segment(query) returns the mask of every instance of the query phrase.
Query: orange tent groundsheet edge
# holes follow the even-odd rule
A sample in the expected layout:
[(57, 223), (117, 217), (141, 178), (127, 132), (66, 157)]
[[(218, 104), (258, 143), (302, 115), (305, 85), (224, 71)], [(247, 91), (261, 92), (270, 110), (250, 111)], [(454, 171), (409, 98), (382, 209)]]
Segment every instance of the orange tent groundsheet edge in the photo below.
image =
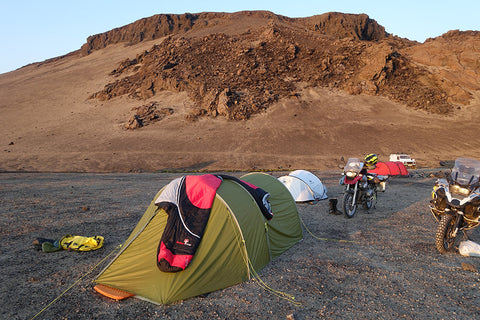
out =
[(122, 300), (135, 295), (126, 291), (115, 288), (101, 284), (98, 284), (94, 286), (95, 291), (96, 291), (101, 294), (112, 299), (118, 300)]

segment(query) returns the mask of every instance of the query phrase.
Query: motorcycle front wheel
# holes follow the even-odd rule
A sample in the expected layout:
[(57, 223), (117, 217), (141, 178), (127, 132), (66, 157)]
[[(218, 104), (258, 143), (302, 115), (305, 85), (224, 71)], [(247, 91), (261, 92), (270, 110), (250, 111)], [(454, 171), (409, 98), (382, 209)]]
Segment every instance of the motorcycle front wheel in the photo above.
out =
[(343, 202), (343, 209), (345, 214), (347, 218), (353, 218), (354, 214), (355, 215), (357, 208), (357, 204), (353, 200), (354, 193), (352, 192), (346, 192), (344, 193)]
[(455, 221), (457, 217), (452, 216), (447, 214), (443, 214), (437, 228), (435, 236), (435, 243), (437, 250), (441, 253), (453, 252), (456, 238), (455, 227)]

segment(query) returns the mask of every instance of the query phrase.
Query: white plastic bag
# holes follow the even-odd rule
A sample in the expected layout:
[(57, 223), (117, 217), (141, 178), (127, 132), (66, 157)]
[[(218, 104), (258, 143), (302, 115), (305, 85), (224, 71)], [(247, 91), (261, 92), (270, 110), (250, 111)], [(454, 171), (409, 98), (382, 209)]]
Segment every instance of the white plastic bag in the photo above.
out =
[(468, 241), (464, 241), (460, 242), (459, 247), (459, 253), (463, 256), (473, 256), (480, 257), (480, 244), (477, 243), (470, 240), (466, 240)]

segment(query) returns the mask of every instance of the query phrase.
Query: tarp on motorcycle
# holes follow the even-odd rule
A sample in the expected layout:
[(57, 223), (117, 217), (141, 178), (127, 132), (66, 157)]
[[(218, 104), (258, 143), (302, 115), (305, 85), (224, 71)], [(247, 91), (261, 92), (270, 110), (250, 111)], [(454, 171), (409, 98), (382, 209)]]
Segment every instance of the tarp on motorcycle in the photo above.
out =
[(289, 175), (283, 176), (277, 179), (282, 182), (289, 191), (293, 198), (297, 202), (305, 202), (309, 201), (322, 200), (327, 198), (327, 189), (318, 177), (312, 173), (308, 171), (304, 170), (296, 170), (289, 173)]
[(408, 176), (409, 174), (408, 170), (406, 168), (402, 162), (397, 162), (389, 161), (387, 162), (377, 162), (376, 167), (377, 168), (367, 171), (370, 173), (375, 173), (379, 175), (396, 176)]

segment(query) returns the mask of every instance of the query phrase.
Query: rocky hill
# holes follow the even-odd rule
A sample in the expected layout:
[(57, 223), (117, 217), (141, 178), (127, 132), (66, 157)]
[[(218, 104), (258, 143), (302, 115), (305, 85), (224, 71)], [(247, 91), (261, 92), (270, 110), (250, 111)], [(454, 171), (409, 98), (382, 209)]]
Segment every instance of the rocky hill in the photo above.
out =
[[(331, 13), (305, 18), (290, 18), (263, 11), (232, 13), (210, 13), (175, 15), (157, 15), (105, 33), (90, 37), (80, 51), (85, 55), (115, 43), (123, 42), (129, 45), (148, 40), (165, 37), (162, 43), (138, 54), (136, 58), (123, 60), (111, 74), (117, 77), (116, 81), (105, 84), (105, 88), (90, 97), (104, 101), (124, 94), (145, 101), (161, 90), (186, 91), (195, 104), (187, 118), (194, 119), (204, 116), (224, 116), (229, 119), (240, 120), (266, 109), (281, 98), (298, 95), (297, 86), (338, 88), (355, 95), (362, 94), (383, 96), (413, 108), (439, 114), (450, 114), (457, 106), (468, 104), (472, 96), (472, 91), (478, 90), (480, 83), (480, 53), (476, 49), (480, 40), (480, 33), (455, 31), (422, 44), (390, 35), (375, 21), (363, 14), (359, 15)], [(255, 18), (255, 24), (235, 28), (239, 19)], [(463, 44), (453, 46), (452, 42)]]
[(419, 166), (432, 166), (459, 156), (480, 157), (480, 142), (475, 135), (475, 124), (480, 121), (480, 33), (476, 31), (451, 31), (441, 36), (420, 43), (392, 35), (374, 20), (363, 14), (328, 13), (304, 18), (291, 18), (264, 11), (247, 11), (234, 13), (206, 13), (175, 15), (157, 15), (93, 36), (77, 51), (0, 75), (0, 171), (123, 172), (127, 171), (244, 170), (338, 169), (339, 160), (375, 152), (385, 161), (391, 153), (406, 152), (416, 159)]

